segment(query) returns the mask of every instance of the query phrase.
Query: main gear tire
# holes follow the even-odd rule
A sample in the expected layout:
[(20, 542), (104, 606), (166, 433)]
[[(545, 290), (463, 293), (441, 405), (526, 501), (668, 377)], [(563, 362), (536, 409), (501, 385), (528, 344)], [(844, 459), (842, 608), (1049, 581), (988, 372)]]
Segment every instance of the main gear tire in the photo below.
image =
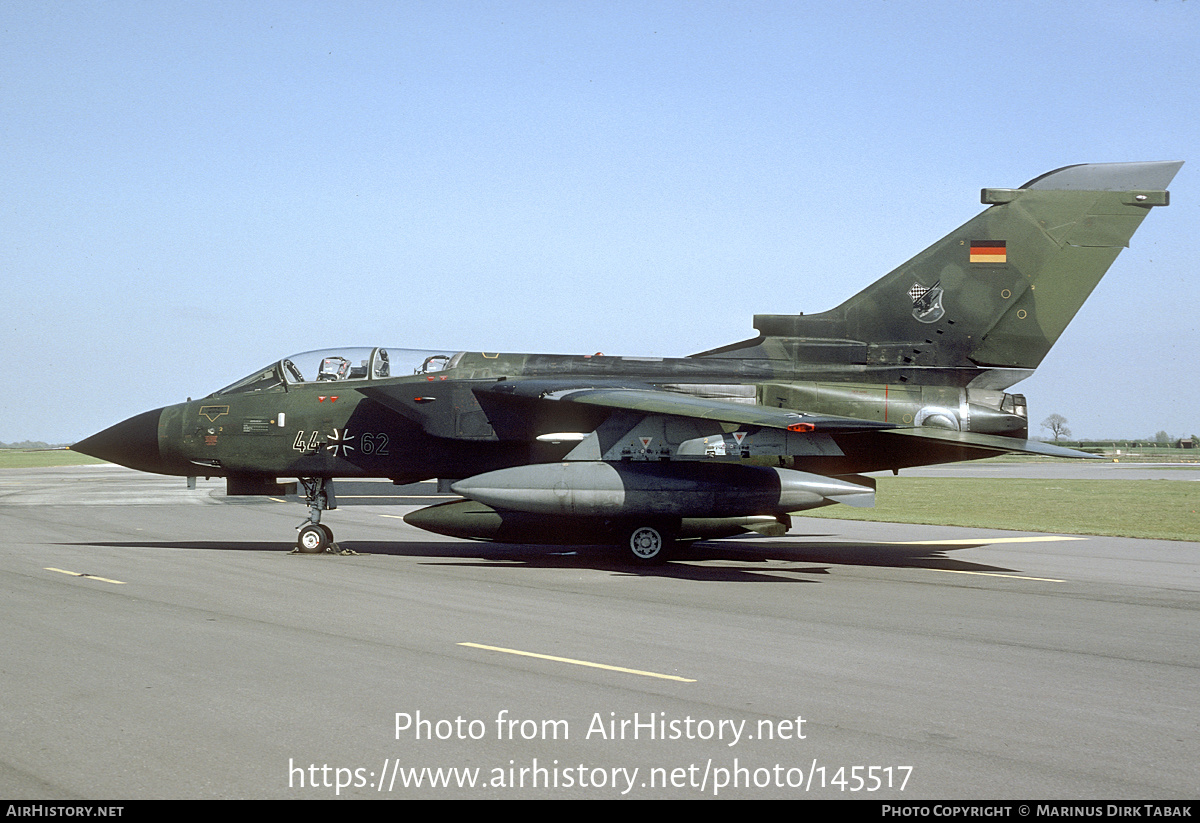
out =
[(641, 524), (631, 529), (627, 532), (624, 544), (630, 558), (636, 565), (658, 565), (665, 562), (674, 546), (674, 536), (670, 531), (660, 525)]

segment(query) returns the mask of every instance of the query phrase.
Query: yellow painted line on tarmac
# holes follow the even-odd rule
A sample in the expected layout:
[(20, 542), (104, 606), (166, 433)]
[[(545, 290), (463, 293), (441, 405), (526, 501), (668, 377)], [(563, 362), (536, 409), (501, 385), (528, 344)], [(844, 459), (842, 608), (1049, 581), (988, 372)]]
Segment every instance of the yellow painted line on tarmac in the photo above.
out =
[(50, 567), (44, 567), (44, 570), (66, 574), (72, 576), (79, 577), (115, 584), (124, 585), (125, 581), (114, 580), (93, 575)]
[(551, 661), (649, 677), (690, 683), (698, 681), (677, 676), (645, 671), (556, 656), (466, 642), (462, 642), (457, 645), (473, 648)]

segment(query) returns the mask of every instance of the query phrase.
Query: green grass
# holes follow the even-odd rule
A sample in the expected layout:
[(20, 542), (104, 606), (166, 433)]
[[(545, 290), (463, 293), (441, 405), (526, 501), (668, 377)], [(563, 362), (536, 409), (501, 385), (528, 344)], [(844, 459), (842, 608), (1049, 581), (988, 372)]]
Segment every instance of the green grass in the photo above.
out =
[(7, 468), (36, 468), (61, 466), (103, 464), (104, 461), (80, 453), (67, 450), (49, 450), (29, 451), (13, 449), (0, 449), (0, 469)]
[(803, 513), (808, 516), (841, 519), (926, 524), (1041, 532), (1085, 534), (1190, 541), (1200, 541), (1200, 483), (1168, 480), (1066, 480), (879, 477), (875, 508), (868, 510), (835, 505)]
[[(1185, 467), (1200, 464), (1200, 450), (1154, 449), (1123, 450), (1119, 455), (1110, 450), (1098, 451), (1088, 447), (1081, 450), (1098, 455), (1102, 460), (1094, 462), (1136, 463), (1145, 462), (1178, 464)], [(1034, 455), (1010, 453), (971, 462), (972, 465), (991, 463), (1079, 463), (1077, 458), (1056, 458)], [(1070, 444), (1068, 448), (1079, 448)]]

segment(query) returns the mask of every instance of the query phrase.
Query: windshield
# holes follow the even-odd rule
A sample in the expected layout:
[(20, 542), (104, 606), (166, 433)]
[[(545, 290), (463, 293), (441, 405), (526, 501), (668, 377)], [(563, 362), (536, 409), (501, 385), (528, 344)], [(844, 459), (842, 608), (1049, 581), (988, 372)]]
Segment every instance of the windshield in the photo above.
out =
[(458, 354), (447, 351), (358, 347), (347, 347), (306, 352), (289, 356), (218, 391), (213, 395), (223, 395), (263, 391), (303, 384), (331, 382), (373, 380), (435, 373), (448, 369)]

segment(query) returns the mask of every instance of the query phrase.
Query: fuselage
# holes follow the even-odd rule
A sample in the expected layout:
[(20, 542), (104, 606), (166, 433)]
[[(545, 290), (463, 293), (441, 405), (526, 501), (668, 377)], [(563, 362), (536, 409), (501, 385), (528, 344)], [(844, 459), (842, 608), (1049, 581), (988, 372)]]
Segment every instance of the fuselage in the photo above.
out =
[[(694, 397), (856, 418), (901, 427), (926, 427), (1023, 437), (1027, 429), (1023, 397), (967, 385), (981, 370), (870, 366), (850, 370), (843, 364), (786, 362), (760, 358), (710, 357), (658, 358), (470, 352), (433, 352), (379, 348), (343, 348), (289, 356), (203, 398), (137, 415), (74, 446), (78, 450), (145, 471), (178, 475), (310, 477), (386, 477), (402, 483), (431, 478), (460, 478), (501, 468), (560, 460), (573, 444), (537, 438), (559, 431), (592, 431), (610, 412), (585, 408), (500, 407), (489, 401), (499, 383), (552, 381), (555, 387), (643, 386)], [(780, 461), (833, 475), (895, 467), (896, 455), (855, 453), (853, 435), (841, 436), (842, 457), (819, 455)], [(942, 461), (936, 450), (904, 460), (906, 465)]]

